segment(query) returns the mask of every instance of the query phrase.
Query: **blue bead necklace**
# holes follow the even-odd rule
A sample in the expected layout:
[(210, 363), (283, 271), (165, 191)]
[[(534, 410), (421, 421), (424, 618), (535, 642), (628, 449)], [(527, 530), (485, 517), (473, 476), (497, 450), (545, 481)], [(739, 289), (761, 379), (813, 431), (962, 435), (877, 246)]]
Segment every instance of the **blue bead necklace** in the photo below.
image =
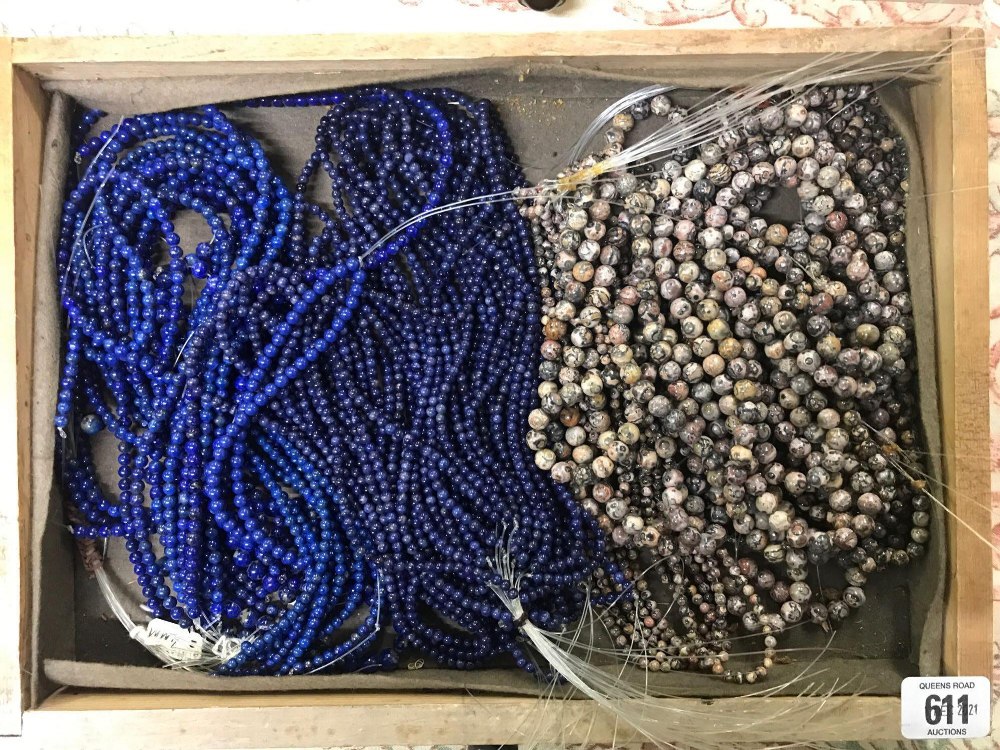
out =
[[(414, 647), (453, 667), (472, 667), (497, 654), (511, 652), (529, 670), (533, 664), (514, 641), (513, 618), (485, 582), (503, 583), (489, 567), (505, 524), (519, 536), (509, 540), (511, 548), (526, 547), (518, 562), (528, 569), (550, 567), (520, 593), (523, 601), (544, 603), (530, 617), (552, 627), (577, 617), (584, 593), (577, 586), (595, 563), (584, 554), (583, 538), (599, 549), (600, 535), (569, 498), (540, 480), (516, 442), (534, 398), (535, 351), (528, 346), (537, 336), (538, 313), (535, 272), (529, 238), (513, 205), (477, 205), (430, 219), (435, 230), (402, 245), (403, 264), (384, 264), (375, 252), (370, 265), (376, 268), (363, 296), (357, 342), (343, 339), (332, 388), (317, 387), (315, 393), (348, 392), (349, 398), (334, 404), (339, 423), (352, 426), (351, 439), (325, 449), (330, 467), (350, 463), (350, 470), (331, 469), (330, 477), (362, 477), (367, 487), (341, 486), (345, 497), (358, 497), (358, 512), (374, 521), (373, 553), (385, 562), (380, 566), (398, 645)], [(334, 202), (360, 181), (377, 222), (368, 228), (324, 217), (325, 234), (347, 238), (352, 250), (369, 247), (419, 210), (421, 188), (399, 182), (399, 164), (416, 164), (438, 177), (432, 197), (444, 186), (449, 201), (507, 191), (524, 183), (486, 105), (447, 91), (405, 94), (410, 102), (424, 98), (419, 112), (435, 129), (407, 122), (407, 102), (381, 88), (336, 101), (318, 129), (317, 147), (297, 185), (297, 195), (304, 195), (318, 170), (329, 175)], [(398, 157), (414, 134), (441, 134), (441, 122), (449, 123), (450, 141), (419, 143), (415, 157)], [(316, 432), (288, 398), (283, 410), (288, 428), (300, 431), (303, 442)], [(381, 127), (378, 143), (367, 136), (360, 108), (368, 119), (381, 109), (399, 129)], [(472, 635), (462, 639), (434, 624), (434, 618), (456, 622)], [(296, 203), (298, 216), (320, 215), (303, 200)], [(290, 251), (302, 258), (317, 251), (301, 242)], [(489, 144), (486, 159), (477, 162), (477, 142)], [(470, 161), (451, 171), (452, 152)]]
[[(625, 584), (605, 560), (601, 531), (568, 493), (538, 472), (522, 444), (523, 426), (534, 403), (540, 307), (531, 238), (513, 203), (479, 203), (429, 216), (427, 212), (463, 199), (520, 188), (524, 181), (490, 104), (443, 89), (404, 92), (375, 88), (247, 102), (247, 106), (331, 106), (316, 130), (316, 148), (291, 191), (276, 177), (259, 143), (237, 130), (218, 109), (133, 117), (79, 145), (78, 156), (88, 167), (66, 200), (57, 260), (68, 326), (64, 367), (55, 425), (74, 434), (64, 477), (69, 502), (84, 521), (73, 529), (83, 538), (123, 537), (149, 610), (186, 628), (212, 623), (243, 646), (217, 670), (226, 674), (282, 674), (394, 667), (396, 655), (379, 636), (391, 622), (395, 649), (415, 649), (449, 667), (472, 668), (505, 653), (529, 671), (535, 664), (517, 635), (525, 622), (556, 629), (578, 618), (586, 600), (585, 585), (599, 569)], [(118, 441), (119, 490), (114, 500), (101, 491), (90, 442), (106, 426)], [(200, 213), (214, 237), (185, 256), (172, 220), (183, 209)], [(305, 198), (313, 182), (323, 175), (330, 181), (330, 202), (324, 208)], [(89, 113), (80, 124), (80, 134), (98, 118)], [(424, 214), (396, 235), (394, 228)]]
[[(195, 620), (224, 622), (230, 631), (264, 633), (248, 643), (241, 657), (257, 671), (288, 672), (323, 629), (334, 630), (371, 598), (372, 580), (368, 567), (345, 540), (341, 525), (333, 523), (325, 486), (304, 486), (293, 449), (265, 433), (244, 434), (246, 416), (261, 406), (253, 397), (277, 391), (272, 381), (287, 378), (291, 366), (268, 375), (266, 355), (250, 369), (216, 332), (232, 318), (231, 299), (247, 281), (275, 266), (290, 222), (291, 194), (274, 175), (259, 144), (237, 131), (220, 112), (209, 107), (203, 112), (132, 117), (79, 147), (80, 158), (93, 160), (66, 202), (58, 260), (63, 302), (68, 318), (67, 350), (55, 424), (65, 431), (70, 413), (84, 414), (64, 476), (69, 499), (88, 523), (74, 529), (82, 537), (122, 536), (151, 614), (190, 628)], [(356, 260), (309, 272), (305, 281), (313, 285), (293, 303), (298, 306), (336, 284), (342, 312), (328, 335), (313, 344), (313, 352), (325, 350), (349, 318), (364, 274)], [(86, 436), (103, 425), (119, 439), (118, 502), (103, 497)], [(185, 257), (171, 221), (176, 211), (197, 210), (213, 232), (213, 240)], [(195, 279), (206, 279), (194, 305), (183, 302)], [(281, 350), (287, 321), (269, 342), (275, 355)], [(341, 644), (321, 650), (329, 660), (352, 647)], [(222, 457), (231, 457), (226, 489), (221, 489)], [(351, 637), (375, 628), (370, 615)], [(272, 313), (295, 318), (294, 309)], [(162, 544), (162, 555), (154, 553), (154, 540)]]

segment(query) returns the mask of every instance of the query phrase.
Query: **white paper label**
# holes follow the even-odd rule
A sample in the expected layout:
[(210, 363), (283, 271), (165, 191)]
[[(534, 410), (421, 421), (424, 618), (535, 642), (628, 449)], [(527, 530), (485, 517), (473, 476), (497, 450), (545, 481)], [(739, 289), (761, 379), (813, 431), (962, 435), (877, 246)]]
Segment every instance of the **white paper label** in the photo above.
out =
[(154, 619), (146, 625), (145, 632), (142, 636), (142, 641), (148, 646), (156, 649), (166, 656), (179, 662), (197, 661), (203, 658), (204, 640), (200, 634), (186, 630), (174, 623), (160, 619)]
[(990, 681), (985, 677), (910, 677), (903, 680), (901, 694), (901, 734), (908, 739), (931, 739), (976, 738), (988, 736), (990, 731)]

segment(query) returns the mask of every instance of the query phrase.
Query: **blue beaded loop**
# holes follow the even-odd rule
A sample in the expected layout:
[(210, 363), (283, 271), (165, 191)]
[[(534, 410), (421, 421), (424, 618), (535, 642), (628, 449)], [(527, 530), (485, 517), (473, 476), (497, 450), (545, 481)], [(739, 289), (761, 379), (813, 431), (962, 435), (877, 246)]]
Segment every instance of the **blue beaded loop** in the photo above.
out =
[[(150, 612), (186, 627), (216, 623), (244, 646), (218, 670), (224, 674), (282, 674), (395, 667), (395, 651), (385, 647), (385, 627), (391, 623), (395, 649), (415, 649), (448, 667), (471, 668), (508, 653), (529, 672), (536, 666), (518, 639), (518, 623), (490, 587), (518, 596), (531, 623), (556, 629), (580, 617), (590, 577), (600, 567), (626, 585), (606, 560), (601, 531), (570, 494), (537, 471), (521, 439), (528, 412), (535, 406), (540, 304), (531, 237), (513, 203), (480, 203), (426, 217), (379, 246), (379, 240), (412, 217), (462, 199), (520, 188), (525, 182), (491, 104), (444, 89), (405, 91), (372, 88), (247, 102), (245, 106), (331, 106), (316, 130), (316, 147), (291, 191), (281, 184), (258, 141), (240, 132), (219, 109), (135, 116), (79, 144), (78, 158), (88, 166), (65, 200), (58, 255), (60, 291), (68, 326), (55, 425), (70, 434), (63, 478), (69, 502), (85, 522), (73, 529), (82, 538), (122, 536)], [(104, 427), (118, 441), (119, 489), (113, 500), (101, 489), (93, 454)], [(181, 211), (198, 212), (213, 238), (186, 254), (172, 223)], [(328, 206), (311, 202), (313, 183), (324, 176), (330, 185)], [(79, 137), (98, 117), (88, 113)]]

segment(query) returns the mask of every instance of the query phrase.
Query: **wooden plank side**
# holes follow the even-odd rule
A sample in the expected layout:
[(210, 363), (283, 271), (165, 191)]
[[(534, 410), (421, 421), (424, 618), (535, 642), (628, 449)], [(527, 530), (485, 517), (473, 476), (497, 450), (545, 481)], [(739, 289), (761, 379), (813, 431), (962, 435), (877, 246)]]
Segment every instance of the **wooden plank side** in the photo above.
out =
[(18, 522), (20, 573), (20, 642), (22, 690), (22, 706), (29, 704), (27, 670), (30, 654), (32, 576), (29, 565), (31, 532), (30, 526), (32, 489), (31, 480), (31, 406), (32, 400), (35, 265), (44, 139), (48, 110), (48, 98), (37, 78), (15, 66), (13, 72), (13, 105), (15, 150), (14, 157), (14, 200), (15, 222), (14, 253), (16, 376), (17, 493), (19, 510)]
[(0, 476), (5, 477), (0, 505), (0, 588), (7, 594), (10, 607), (18, 607), (19, 617), (10, 616), (0, 619), (0, 735), (20, 733), (20, 714), (27, 687), (24, 669), (28, 646), (30, 602), (27, 569), (23, 562), (28, 557), (30, 480), (30, 396), (32, 324), (31, 307), (34, 273), (34, 254), (38, 215), (38, 195), (46, 99), (37, 80), (12, 66), (10, 40), (0, 40)]
[[(0, 39), (0, 475), (9, 478), (0, 502), (0, 585), (9, 603), (17, 606), (21, 596), (17, 488), (17, 438), (15, 429), (16, 391), (14, 304), (14, 272), (13, 265), (15, 232), (14, 159), (15, 150), (13, 97), (14, 83), (10, 39)], [(10, 617), (0, 619), (0, 735), (20, 734), (22, 690), (20, 668), (22, 654), (19, 623), (28, 610), (22, 607), (18, 618)]]
[[(957, 32), (951, 66), (950, 89), (952, 128), (952, 198), (951, 247), (954, 258), (952, 322), (954, 403), (950, 405), (953, 433), (946, 452), (953, 455), (951, 508), (982, 537), (991, 538), (990, 508), (990, 438), (988, 382), (989, 362), (989, 319), (987, 126), (984, 46), (982, 30)], [(967, 529), (952, 523), (951, 567), (947, 605), (954, 618), (954, 651), (947, 669), (956, 675), (990, 675), (992, 667), (992, 561), (990, 548)]]
[(937, 323), (940, 414), (944, 447), (943, 466), (947, 505), (961, 520), (973, 526), (974, 534), (953, 518), (948, 518), (949, 569), (945, 608), (943, 661), (945, 673), (989, 675), (992, 658), (990, 550), (976, 534), (990, 538), (989, 494), (988, 353), (989, 321), (988, 292), (985, 86), (981, 34), (957, 32), (952, 58), (940, 67), (938, 82), (916, 88), (912, 97), (927, 184)]
[(164, 75), (207, 76), (274, 73), (333, 72), (350, 69), (350, 63), (380, 61), (392, 69), (414, 69), (413, 61), (471, 60), (529, 58), (585, 58), (596, 62), (602, 58), (673, 57), (681, 65), (705, 67), (704, 57), (711, 57), (713, 68), (732, 64), (742, 71), (762, 72), (768, 66), (786, 69), (797, 64), (796, 55), (814, 56), (834, 52), (863, 52), (908, 53), (940, 50), (948, 41), (947, 29), (775, 29), (762, 33), (752, 29), (734, 30), (643, 29), (624, 31), (587, 32), (584, 45), (579, 34), (553, 32), (485, 34), (347, 34), (257, 37), (198, 36), (20, 39), (13, 42), (14, 63), (48, 79), (159, 77)]
[[(36, 748), (92, 748), (114, 737), (118, 750), (149, 747), (294, 748), (354, 745), (511, 744), (541, 743), (562, 746), (573, 744), (624, 742), (631, 738), (628, 728), (602, 713), (589, 701), (545, 701), (532, 699), (411, 694), (394, 695), (288, 694), (215, 696), (202, 694), (135, 694), (116, 696), (64, 693), (52, 697), (41, 709), (25, 713), (25, 743)], [(786, 731), (797, 742), (895, 738), (899, 736), (899, 699), (870, 697), (818, 698), (750, 698), (755, 715), (761, 709), (786, 718), (780, 722), (769, 721), (736, 736), (717, 735), (719, 747), (749, 741), (792, 739), (779, 736)], [(704, 715), (706, 704), (698, 699), (666, 699), (653, 702), (663, 707), (666, 726)], [(734, 716), (739, 709), (732, 705), (724, 712)], [(717, 724), (720, 732), (726, 727), (724, 719)]]

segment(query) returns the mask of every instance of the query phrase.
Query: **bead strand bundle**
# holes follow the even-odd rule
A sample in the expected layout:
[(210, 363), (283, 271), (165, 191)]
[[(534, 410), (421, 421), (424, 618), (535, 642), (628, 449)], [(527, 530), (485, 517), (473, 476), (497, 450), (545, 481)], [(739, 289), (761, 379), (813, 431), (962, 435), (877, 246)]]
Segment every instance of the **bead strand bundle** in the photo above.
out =
[[(317, 147), (292, 191), (280, 183), (258, 143), (240, 131), (217, 109), (131, 117), (79, 146), (85, 172), (66, 200), (57, 263), (69, 330), (55, 425), (67, 433), (64, 482), (81, 538), (123, 537), (149, 612), (186, 628), (217, 632), (238, 646), (218, 666), (224, 674), (278, 674), (394, 667), (396, 648), (414, 648), (450, 667), (469, 668), (508, 653), (526, 670), (535, 668), (516, 635), (566, 625), (580, 616), (594, 574), (626, 583), (604, 558), (602, 534), (573, 498), (534, 469), (522, 441), (522, 426), (534, 402), (539, 316), (538, 284), (530, 236), (514, 205), (474, 205), (411, 224), (391, 241), (370, 250), (392, 227), (439, 204), (522, 186), (523, 179), (489, 104), (446, 90), (407, 92), (371, 88), (331, 94), (250, 102), (251, 107), (332, 105), (317, 130)], [(118, 492), (105, 495), (92, 448), (106, 427), (118, 444)], [(186, 254), (172, 222), (182, 210), (200, 213), (213, 238)], [(330, 206), (320, 207), (305, 196), (320, 173), (331, 181)]]
[[(537, 366), (538, 284), (530, 236), (513, 203), (476, 205), (430, 218), (424, 232), (409, 226), (398, 264), (381, 264), (398, 239), (377, 249), (365, 263), (373, 269), (358, 311), (358, 322), (324, 372), (307, 386), (310, 400), (345, 395), (329, 402), (330, 420), (342, 426), (344, 442), (310, 446), (322, 456), (317, 462), (368, 525), (369, 555), (376, 558), (398, 646), (418, 649), (450, 667), (469, 668), (509, 652), (524, 669), (535, 668), (515, 638), (514, 619), (489, 586), (510, 587), (493, 562), (500, 546), (524, 577), (517, 594), (530, 619), (542, 627), (562, 626), (578, 617), (585, 594), (578, 584), (588, 579), (601, 548), (601, 534), (565, 491), (558, 491), (533, 469), (522, 442), (522, 425), (534, 401), (533, 371)], [(333, 197), (365, 191), (350, 200), (366, 205), (369, 224), (319, 213), (326, 234), (353, 253), (375, 245), (389, 230), (424, 210), (419, 197), (431, 187), (432, 202), (452, 202), (521, 187), (523, 180), (490, 105), (451, 91), (418, 92), (405, 97), (420, 104), (409, 121), (406, 100), (383, 89), (353, 95), (332, 108), (318, 128), (316, 149), (296, 185), (297, 205), (307, 208), (303, 197), (318, 171), (330, 176)], [(281, 411), (286, 431), (305, 443), (315, 431), (289, 394)], [(316, 246), (293, 234), (289, 254), (307, 264)], [(437, 126), (425, 143), (417, 141), (418, 115)], [(460, 625), (462, 634), (441, 626), (444, 620)], [(372, 119), (382, 124), (376, 139)]]
[[(259, 270), (276, 266), (291, 222), (292, 196), (275, 176), (259, 144), (238, 131), (217, 109), (129, 118), (81, 146), (77, 154), (90, 164), (65, 204), (58, 263), (62, 297), (68, 324), (66, 357), (57, 408), (56, 427), (74, 432), (63, 479), (71, 506), (88, 521), (73, 530), (85, 538), (123, 536), (149, 613), (187, 628), (197, 622), (232, 622), (229, 632), (267, 631), (245, 653), (280, 644), (261, 664), (262, 670), (282, 670), (312, 643), (319, 626), (345, 621), (371, 596), (372, 579), (359, 551), (347, 544), (328, 510), (290, 470), (291, 455), (278, 436), (246, 435), (246, 425), (293, 368), (277, 369), (269, 366), (290, 348), (287, 331), (298, 311), (277, 308), (268, 352), (246, 369), (220, 331), (240, 290)], [(308, 273), (300, 304), (336, 287), (340, 309), (329, 335), (312, 344), (313, 353), (326, 349), (349, 318), (364, 276), (356, 260)], [(118, 441), (118, 496), (113, 500), (103, 494), (90, 443), (105, 425)], [(185, 256), (172, 220), (183, 209), (201, 214), (213, 238)], [(275, 482), (281, 474), (300, 495), (294, 498)], [(327, 571), (344, 568), (346, 574), (333, 578)], [(205, 282), (190, 303), (196, 280)]]
[[(216, 108), (127, 118), (95, 138), (84, 139), (97, 113), (80, 121), (78, 160), (87, 166), (66, 200), (57, 264), (69, 329), (55, 424), (67, 439), (64, 482), (78, 537), (123, 537), (149, 613), (216, 640), (211, 667), (221, 674), (284, 674), (396, 668), (399, 650), (414, 650), (445, 666), (469, 670), (508, 654), (524, 670), (558, 674), (606, 706), (644, 695), (561, 650), (563, 631), (598, 603), (617, 652), (653, 671), (700, 669), (742, 683), (766, 677), (781, 633), (804, 620), (829, 629), (861, 604), (868, 575), (923, 554), (930, 506), (897, 459), (916, 444), (912, 322), (904, 250), (906, 151), (870, 87), (808, 88), (757, 107), (737, 126), (637, 165), (608, 170), (609, 161), (625, 152), (635, 121), (655, 114), (681, 130), (691, 115), (655, 86), (633, 95), (606, 134), (607, 147), (530, 192), (490, 105), (444, 89), (405, 92), (373, 88), (245, 102), (250, 107), (329, 106), (316, 131), (316, 147), (291, 189), (281, 183), (260, 146)], [(94, 449), (106, 430), (118, 442), (118, 492), (106, 494)], [(186, 253), (173, 223), (183, 211), (199, 213), (212, 238)], [(802, 218), (790, 226), (766, 217), (777, 189), (796, 190)], [(731, 664), (734, 637), (762, 635), (763, 659), (746, 671)], [(829, 566), (840, 565), (842, 586), (820, 586), (808, 566)], [(329, 182), (328, 202), (313, 202), (321, 179)]]
[[(871, 86), (805, 88), (759, 105), (733, 127), (706, 121), (702, 142), (579, 184), (557, 200), (544, 194), (521, 208), (533, 224), (544, 294), (540, 406), (529, 415), (527, 439), (538, 466), (571, 489), (608, 535), (617, 560), (636, 583), (638, 595), (617, 604), (606, 620), (616, 646), (649, 670), (702, 669), (740, 683), (761, 680), (773, 663), (778, 634), (804, 620), (829, 629), (865, 602), (864, 584), (874, 572), (922, 556), (928, 536), (930, 502), (898, 459), (917, 444), (914, 343), (905, 254), (906, 150)], [(664, 93), (633, 104), (612, 118), (603, 151), (578, 162), (570, 174), (585, 174), (627, 152), (628, 132), (651, 113), (683, 125), (691, 116)], [(733, 637), (763, 635), (763, 659), (746, 671), (732, 666)], [(795, 191), (801, 218), (789, 225), (766, 217), (778, 190)]]

